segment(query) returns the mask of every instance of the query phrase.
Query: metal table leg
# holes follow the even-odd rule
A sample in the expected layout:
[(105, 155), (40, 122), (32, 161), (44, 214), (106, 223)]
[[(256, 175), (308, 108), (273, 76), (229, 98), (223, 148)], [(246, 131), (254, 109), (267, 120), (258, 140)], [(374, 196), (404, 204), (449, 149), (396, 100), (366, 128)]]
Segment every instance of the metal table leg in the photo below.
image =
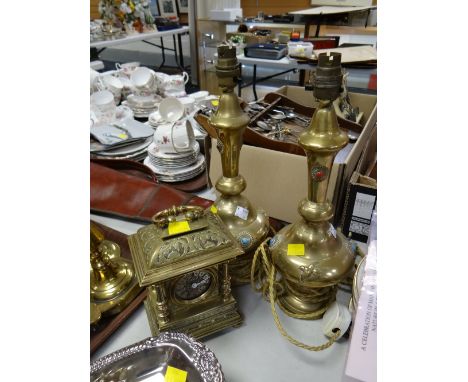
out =
[(162, 63), (160, 65), (157, 70), (159, 70), (164, 66), (165, 62), (165, 49), (163, 39), (164, 38), (160, 37), (161, 44), (162, 56), (163, 60), (162, 58)]
[(183, 35), (179, 33), (178, 35), (177, 33), (178, 44), (179, 52), (180, 62), (180, 66), (184, 69), (185, 69), (183, 57), (182, 41), (181, 36)]
[(252, 87), (255, 101), (259, 100), (258, 99), (256, 91), (256, 72), (257, 66), (255, 63), (253, 66), (253, 74)]
[(240, 73), (238, 79), (237, 77), (238, 93), (238, 97), (241, 98), (242, 81), (242, 64), (240, 64), (239, 67), (239, 71)]

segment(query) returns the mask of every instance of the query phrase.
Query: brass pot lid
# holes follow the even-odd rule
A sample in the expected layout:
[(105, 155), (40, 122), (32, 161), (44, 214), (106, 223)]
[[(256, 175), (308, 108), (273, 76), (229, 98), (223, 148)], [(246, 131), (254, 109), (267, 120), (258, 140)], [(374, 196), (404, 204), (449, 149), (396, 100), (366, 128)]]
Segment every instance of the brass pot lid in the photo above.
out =
[[(192, 270), (207, 267), (233, 259), (242, 254), (243, 250), (217, 215), (209, 211), (203, 211), (200, 217), (188, 221), (182, 217), (178, 216), (172, 219), (171, 224), (163, 225), (154, 223), (139, 229), (136, 234), (130, 235), (128, 240), (138, 279), (141, 286), (145, 286), (178, 276)], [(187, 206), (176, 208), (179, 209), (186, 208)], [(171, 209), (162, 212), (173, 211)]]

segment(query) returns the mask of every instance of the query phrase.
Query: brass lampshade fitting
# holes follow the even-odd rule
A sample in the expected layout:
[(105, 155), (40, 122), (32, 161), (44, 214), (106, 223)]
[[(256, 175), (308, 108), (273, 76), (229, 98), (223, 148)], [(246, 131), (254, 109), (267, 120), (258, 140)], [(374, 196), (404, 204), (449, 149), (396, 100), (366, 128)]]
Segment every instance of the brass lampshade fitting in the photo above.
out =
[(131, 261), (120, 257), (120, 247), (115, 243), (104, 239), (104, 236), (95, 224), (91, 223), (90, 236), (90, 260), (91, 264), (90, 275), (91, 323), (95, 323), (100, 319), (101, 315), (110, 315), (118, 313), (133, 300), (141, 289), (138, 284)]
[(216, 189), (220, 192), (220, 196), (215, 200), (213, 208), (227, 226), (230, 232), (239, 242), (245, 253), (230, 264), (229, 271), (234, 285), (249, 282), (251, 264), (254, 251), (267, 235), (269, 231), (269, 222), (267, 214), (262, 209), (256, 209), (242, 193), (246, 187), (246, 181), (239, 173), (239, 161), (244, 131), (250, 120), (247, 114), (241, 109), (238, 97), (234, 94), (234, 88), (237, 84), (237, 78), (240, 74), (240, 68), (236, 55), (236, 48), (228, 45), (220, 45), (218, 49), (218, 60), (216, 66), (216, 70), (219, 86), (222, 91), (217, 111), (210, 119), (210, 125), (216, 129), (218, 137), (217, 147), (221, 155), (223, 176), (216, 182)]
[(272, 261), (282, 276), (283, 295), (277, 298), (281, 308), (294, 314), (315, 314), (317, 318), (321, 317), (330, 303), (335, 299), (337, 284), (353, 270), (354, 256), (346, 238), (328, 222), (333, 216), (333, 207), (326, 197), (331, 168), (336, 154), (349, 143), (347, 134), (339, 128), (336, 114), (333, 105), (333, 100), (339, 96), (342, 81), (341, 54), (332, 52), (330, 55), (320, 54), (314, 81), (314, 95), (319, 104), (306, 131), (299, 138), (299, 143), (306, 153), (308, 165), (308, 197), (300, 202), (298, 209), (302, 219), (291, 225), (284, 227), (270, 242)]

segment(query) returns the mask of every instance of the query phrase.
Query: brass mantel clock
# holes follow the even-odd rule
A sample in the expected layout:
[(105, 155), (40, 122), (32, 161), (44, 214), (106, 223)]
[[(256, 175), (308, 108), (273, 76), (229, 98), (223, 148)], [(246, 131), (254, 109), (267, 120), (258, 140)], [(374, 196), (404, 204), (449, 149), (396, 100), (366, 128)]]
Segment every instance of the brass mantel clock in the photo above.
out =
[(231, 326), (237, 326), (243, 322), (237, 308), (237, 304), (231, 293), (231, 288), (228, 263), (244, 252), (218, 216), (199, 207), (181, 206), (162, 211), (153, 217), (153, 224), (139, 229), (137, 233), (129, 237), (130, 247), (140, 285), (149, 288), (145, 306), (152, 334), (156, 336), (163, 331), (172, 330), (186, 333), (196, 338), (200, 338)]

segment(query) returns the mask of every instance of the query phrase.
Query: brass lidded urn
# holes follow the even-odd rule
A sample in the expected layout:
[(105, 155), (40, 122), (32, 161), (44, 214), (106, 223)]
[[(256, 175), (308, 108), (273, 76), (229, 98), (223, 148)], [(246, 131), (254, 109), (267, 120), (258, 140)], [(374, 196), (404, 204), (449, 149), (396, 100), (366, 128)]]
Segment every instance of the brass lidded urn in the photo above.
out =
[(347, 239), (328, 222), (333, 216), (333, 207), (326, 197), (331, 168), (336, 154), (349, 143), (347, 134), (339, 128), (333, 102), (339, 95), (342, 81), (341, 54), (332, 52), (330, 55), (320, 54), (314, 80), (314, 89), (313, 93), (319, 104), (313, 116), (309, 126), (299, 138), (299, 144), (306, 151), (308, 166), (308, 196), (299, 203), (298, 210), (302, 218), (293, 224), (286, 226), (271, 239), (269, 246), (273, 264), (282, 275), (281, 285), (282, 292), (278, 296), (278, 304), (287, 314), (300, 318), (320, 318), (336, 297), (336, 287), (339, 282), (346, 278), (353, 269), (354, 257)]
[(240, 107), (239, 99), (234, 91), (240, 71), (240, 66), (237, 60), (235, 46), (221, 45), (218, 49), (218, 60), (216, 66), (216, 71), (219, 86), (222, 91), (217, 111), (209, 120), (210, 125), (216, 129), (218, 137), (217, 147), (221, 155), (223, 175), (217, 182), (215, 187), (220, 193), (212, 208), (220, 217), (227, 226), (231, 233), (238, 241), (246, 253), (230, 264), (230, 273), (233, 284), (245, 283), (249, 282), (251, 264), (254, 251), (265, 238), (269, 231), (269, 220), (265, 210), (256, 209), (242, 193), (246, 187), (246, 182), (243, 176), (239, 174), (239, 161), (244, 131), (250, 120), (248, 116)]

